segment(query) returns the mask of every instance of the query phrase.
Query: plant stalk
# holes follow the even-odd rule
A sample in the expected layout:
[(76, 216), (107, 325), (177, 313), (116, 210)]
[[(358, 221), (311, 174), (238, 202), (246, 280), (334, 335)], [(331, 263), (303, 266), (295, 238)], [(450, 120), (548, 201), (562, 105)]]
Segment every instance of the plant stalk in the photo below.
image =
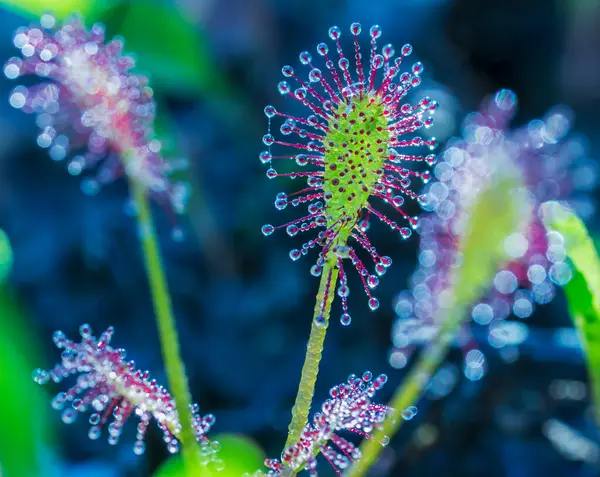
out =
[[(293, 445), (299, 438), (304, 428), (307, 423), (322, 355), (323, 347), (330, 316), (331, 307), (333, 300), (339, 272), (338, 267), (326, 261), (323, 268), (311, 326), (311, 330), (295, 403), (292, 409), (292, 419), (288, 428), (288, 435), (285, 447)], [(318, 322), (317, 318), (321, 314), (325, 321)]]
[(183, 361), (181, 355), (178, 336), (168, 287), (159, 246), (151, 213), (145, 190), (132, 181), (131, 186), (136, 209), (139, 228), (139, 234), (144, 256), (146, 271), (150, 287), (156, 318), (162, 353), (170, 390), (175, 400), (182, 431), (177, 436), (182, 447), (182, 454), (187, 476), (197, 475), (201, 465), (200, 453), (192, 423), (190, 407), (191, 403), (191, 395)]

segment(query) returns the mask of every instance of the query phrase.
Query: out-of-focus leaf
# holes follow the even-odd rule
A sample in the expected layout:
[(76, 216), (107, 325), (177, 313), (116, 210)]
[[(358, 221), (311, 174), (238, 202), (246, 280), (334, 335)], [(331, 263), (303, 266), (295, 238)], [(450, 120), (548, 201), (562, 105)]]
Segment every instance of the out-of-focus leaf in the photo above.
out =
[(126, 51), (135, 54), (137, 61), (137, 71), (146, 71), (150, 74), (153, 87), (185, 94), (195, 94), (209, 91), (213, 94), (220, 94), (227, 82), (220, 77), (211, 57), (210, 49), (206, 39), (188, 19), (172, 5), (154, 0), (145, 0), (118, 4), (115, 8), (107, 9), (99, 17), (107, 26), (109, 34), (118, 34), (124, 37)]
[(13, 259), (13, 255), (11, 246), (8, 238), (4, 231), (0, 230), (0, 284), (4, 282), (10, 271), (12, 267)]
[(392, 410), (390, 415), (374, 433), (372, 438), (363, 440), (360, 447), (362, 456), (345, 475), (349, 477), (362, 477), (376, 461), (383, 449), (382, 442), (390, 440), (405, 420), (401, 414), (410, 406), (415, 405), (446, 355), (453, 339), (461, 324), (469, 318), (468, 307), (491, 286), (495, 273), (508, 259), (504, 247), (505, 237), (524, 229), (531, 216), (531, 205), (524, 192), (521, 176), (511, 163), (499, 157), (493, 157), (498, 162), (496, 169), (487, 184), (483, 184), (471, 203), (461, 203), (461, 207), (470, 207), (465, 217), (464, 232), (458, 246), (458, 256), (463, 258), (457, 263), (448, 297), (437, 311), (441, 325), (438, 333), (424, 349), (419, 359), (404, 378), (388, 405)]
[[(245, 436), (233, 434), (220, 434), (213, 438), (220, 443), (221, 447), (218, 454), (218, 458), (222, 459), (224, 463), (224, 468), (218, 471), (210, 466), (199, 470), (198, 477), (207, 477), (211, 476), (226, 477), (239, 477), (246, 473), (252, 473), (263, 466), (263, 462), (265, 457), (261, 448), (254, 442)], [(170, 459), (157, 470), (153, 477), (166, 477), (183, 476), (183, 464), (180, 454)]]
[(589, 375), (594, 391), (596, 418), (600, 425), (600, 259), (597, 251), (584, 223), (571, 211), (557, 202), (549, 202), (543, 205), (543, 220), (547, 227), (562, 234), (567, 254), (573, 265), (573, 277), (565, 287), (569, 309), (573, 322), (579, 333), (586, 356)]
[(63, 19), (71, 14), (76, 13), (86, 14), (91, 10), (94, 0), (0, 0), (0, 5), (5, 7), (18, 13), (38, 17), (45, 13), (49, 12), (55, 14), (59, 19)]
[(462, 262), (457, 270), (452, 294), (455, 300), (455, 306), (460, 307), (471, 305), (481, 294), (484, 290), (490, 287), (494, 274), (507, 258), (504, 248), (504, 241), (507, 236), (522, 229), (526, 225), (531, 213), (530, 205), (522, 192), (520, 181), (516, 175), (506, 174), (494, 181), (491, 185), (481, 192), (471, 212), (468, 229), (459, 246), (459, 252), (462, 257)]
[[(41, 362), (37, 356), (37, 348), (27, 326), (28, 320), (12, 295), (4, 286), (0, 286), (0, 396), (0, 474), (4, 477), (36, 477), (42, 475), (53, 475), (48, 466), (50, 428), (48, 422), (48, 399), (43, 390), (33, 382), (31, 375), (32, 369)], [(12, 261), (12, 253), (7, 239), (0, 230), (0, 274), (3, 279)]]
[(125, 39), (127, 52), (137, 57), (137, 70), (147, 72), (151, 75), (153, 87), (185, 94), (196, 94), (210, 91), (212, 95), (231, 96), (231, 89), (226, 78), (221, 75), (212, 58), (207, 40), (189, 20), (171, 4), (154, 0), (137, 0), (132, 2), (119, 0), (0, 0), (0, 5), (34, 19), (48, 12), (53, 13), (60, 21), (75, 13), (82, 14), (88, 25), (98, 21), (105, 23), (108, 29), (109, 37), (118, 34)]

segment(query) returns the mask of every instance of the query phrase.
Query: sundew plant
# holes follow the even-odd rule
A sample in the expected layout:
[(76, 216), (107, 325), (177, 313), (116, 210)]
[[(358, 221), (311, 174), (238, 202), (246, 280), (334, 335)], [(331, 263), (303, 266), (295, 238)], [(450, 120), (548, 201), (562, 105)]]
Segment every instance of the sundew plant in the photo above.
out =
[[(333, 475), (352, 477), (387, 472), (394, 457), (395, 436), (402, 424), (427, 414), (425, 403), (453, 346), (462, 348), (462, 374), (470, 381), (481, 381), (489, 372), (484, 349), (499, 353), (511, 343), (510, 326), (519, 327), (565, 288), (569, 311), (581, 337), (595, 400), (600, 393), (596, 345), (600, 303), (600, 260), (584, 223), (593, 217), (597, 167), (588, 156), (583, 136), (573, 132), (574, 114), (565, 106), (552, 107), (542, 118), (518, 125), (516, 92), (502, 88), (483, 100), (480, 110), (465, 116), (460, 137), (437, 141), (434, 116), (447, 122), (443, 90), (432, 81), (446, 81), (425, 68), (410, 43), (391, 45), (379, 25), (330, 26), (327, 40), (307, 32), (307, 48), (281, 68), (282, 78), (266, 77), (271, 87), (258, 162), (252, 148), (244, 148), (244, 163), (266, 175), (259, 188), (279, 187), (273, 201), (276, 211), (261, 203), (247, 243), (266, 250), (273, 261), (286, 254), (269, 242), (287, 234), (293, 272), (313, 276), (307, 291), (313, 315), (293, 315), (307, 335), (303, 361), (291, 360), (284, 377), (295, 391), (281, 424), (278, 409), (269, 409), (264, 396), (287, 387), (263, 369), (255, 374), (265, 381), (253, 383), (254, 420), (266, 419), (265, 427), (282, 438), (274, 454), (246, 466), (241, 447), (231, 450), (216, 433), (220, 414), (204, 407), (204, 395), (192, 395), (190, 383), (198, 378), (192, 365), (186, 367), (181, 349), (189, 337), (208, 368), (216, 364), (201, 344), (214, 340), (209, 326), (201, 341), (176, 319), (172, 298), (177, 288), (162, 248), (182, 250), (187, 245), (188, 201), (202, 196), (202, 183), (184, 180), (183, 160), (171, 151), (177, 135), (165, 138), (161, 96), (153, 87), (170, 76), (157, 70), (144, 75), (135, 51), (128, 52), (124, 38), (107, 35), (108, 27), (74, 12), (65, 18), (46, 12), (35, 22), (17, 29), (13, 36), (14, 57), (5, 58), (4, 77), (12, 82), (7, 103), (32, 117), (40, 132), (29, 139), (78, 179), (82, 195), (100, 205), (114, 189), (127, 187), (122, 220), (134, 221), (154, 316), (135, 326), (139, 336), (156, 329), (164, 373), (145, 371), (126, 351), (119, 324), (108, 318), (99, 333), (85, 319), (65, 324), (51, 335), (55, 364), (32, 369), (33, 381), (51, 392), (47, 404), (65, 425), (85, 419), (94, 450), (104, 440), (114, 446), (129, 440), (136, 464), (153, 455), (152, 434), (159, 435), (168, 460), (152, 475), (270, 477)], [(390, 364), (387, 369), (339, 378), (325, 399), (319, 398), (320, 370), (324, 349), (328, 352), (325, 365), (340, 375), (348, 362), (325, 338), (331, 325), (342, 336), (366, 321), (381, 322), (392, 307), (395, 313), (391, 344), (373, 346), (381, 355), (371, 361)], [(224, 413), (227, 431), (246, 433), (244, 414)], [(199, 136), (216, 126), (204, 110), (193, 125)], [(288, 346), (288, 336), (255, 326), (274, 345)], [(401, 263), (416, 249), (417, 270), (404, 273)], [(212, 311), (225, 302), (206, 282)], [(236, 97), (235, 108), (256, 107), (253, 98)], [(219, 159), (198, 162), (198, 169), (209, 171)], [(29, 477), (10, 467), (6, 466), (7, 477)], [(162, 227), (170, 231), (168, 242), (157, 238)], [(242, 362), (239, 369), (225, 372), (238, 377), (246, 371)], [(375, 331), (360, 336), (376, 345)], [(122, 10), (105, 7), (114, 20)], [(219, 342), (218, 347), (240, 347), (240, 343)], [(173, 75), (185, 75), (186, 69), (173, 67)], [(37, 475), (56, 475), (43, 467)], [(475, 327), (486, 326), (483, 340)], [(243, 307), (243, 292), (234, 306)], [(244, 118), (244, 130), (255, 132)], [(5, 472), (0, 451), (0, 476)], [(179, 47), (191, 40), (183, 35)], [(351, 361), (364, 361), (359, 353)]]

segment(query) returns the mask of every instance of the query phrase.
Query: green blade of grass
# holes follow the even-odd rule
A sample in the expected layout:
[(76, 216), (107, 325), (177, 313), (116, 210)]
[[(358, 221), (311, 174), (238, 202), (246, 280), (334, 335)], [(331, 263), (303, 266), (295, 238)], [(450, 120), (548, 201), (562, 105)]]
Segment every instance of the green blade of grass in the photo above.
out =
[(48, 417), (49, 402), (46, 394), (31, 378), (32, 369), (41, 362), (37, 351), (39, 349), (32, 336), (28, 324), (28, 318), (7, 286), (5, 282), (12, 265), (12, 249), (4, 232), (0, 229), (0, 393), (1, 397), (0, 416), (0, 475), (7, 477), (34, 477), (42, 475), (54, 475), (48, 464), (50, 453), (49, 447), (51, 434)]
[(574, 212), (557, 202), (547, 202), (542, 209), (542, 217), (547, 228), (558, 232), (563, 236), (565, 248), (573, 268), (573, 277), (564, 287), (567, 298), (569, 310), (575, 327), (578, 331), (586, 357), (588, 373), (594, 396), (596, 421), (600, 424), (600, 258), (597, 251), (584, 223)]

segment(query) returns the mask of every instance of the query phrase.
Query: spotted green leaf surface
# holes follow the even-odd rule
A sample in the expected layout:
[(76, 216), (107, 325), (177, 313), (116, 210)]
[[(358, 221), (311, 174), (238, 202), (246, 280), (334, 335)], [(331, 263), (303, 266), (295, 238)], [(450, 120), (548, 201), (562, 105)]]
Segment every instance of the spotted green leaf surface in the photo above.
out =
[(594, 398), (596, 402), (596, 419), (600, 424), (600, 271), (600, 259), (593, 241), (589, 235), (586, 226), (577, 215), (570, 210), (556, 202), (550, 202), (543, 205), (543, 219), (547, 227), (562, 234), (566, 250), (573, 267), (573, 276), (570, 282), (564, 287), (572, 320), (579, 333), (586, 356), (588, 371), (594, 392)]
[[(218, 457), (223, 460), (225, 465), (223, 469), (218, 471), (210, 466), (204, 469), (200, 469), (196, 477), (209, 477), (213, 476), (224, 477), (239, 477), (247, 473), (252, 473), (263, 466), (263, 462), (265, 458), (264, 453), (260, 447), (250, 439), (242, 435), (230, 434), (222, 434), (210, 437), (219, 442), (221, 446)], [(179, 455), (171, 458), (159, 468), (153, 477), (174, 477), (183, 475), (183, 463)]]
[(4, 232), (0, 231), (0, 403), (0, 476), (5, 477), (36, 477), (42, 475), (55, 475), (46, 467), (50, 453), (49, 438), (51, 434), (48, 419), (49, 397), (31, 378), (32, 369), (41, 364), (37, 351), (38, 348), (28, 326), (28, 319), (12, 294), (3, 282), (12, 262), (12, 251)]

